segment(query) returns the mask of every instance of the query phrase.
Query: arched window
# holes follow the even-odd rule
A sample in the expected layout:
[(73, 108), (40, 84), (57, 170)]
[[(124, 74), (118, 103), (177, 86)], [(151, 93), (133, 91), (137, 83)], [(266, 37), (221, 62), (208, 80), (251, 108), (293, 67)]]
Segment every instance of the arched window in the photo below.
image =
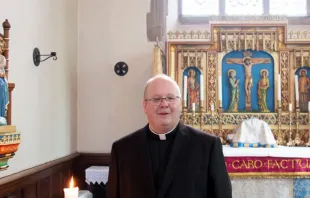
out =
[(179, 16), (182, 18), (201, 18), (207, 19), (211, 16), (252, 16), (279, 15), (288, 17), (309, 17), (310, 13), (310, 0), (179, 0)]
[(225, 14), (228, 15), (262, 15), (263, 13), (263, 1), (261, 0), (225, 0)]
[(307, 4), (307, 0), (269, 0), (270, 5), (269, 6), (269, 13), (272, 15), (278, 15), (297, 16), (306, 16), (308, 15)]
[(205, 17), (206, 16), (219, 15), (220, 12), (219, 7), (219, 0), (182, 0), (182, 7), (181, 11), (183, 16), (201, 16)]

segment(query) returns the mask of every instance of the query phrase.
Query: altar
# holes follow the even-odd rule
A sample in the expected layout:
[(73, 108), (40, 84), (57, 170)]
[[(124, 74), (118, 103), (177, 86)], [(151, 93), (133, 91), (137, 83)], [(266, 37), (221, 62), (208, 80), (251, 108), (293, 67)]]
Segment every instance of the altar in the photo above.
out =
[(227, 168), (232, 181), (233, 193), (233, 197), (239, 197), (245, 198), (247, 197), (254, 198), (269, 197), (267, 198), (305, 197), (310, 196), (310, 148), (304, 147), (292, 147), (280, 146), (277, 148), (234, 148), (224, 144), (223, 151)]
[[(200, 33), (192, 33), (168, 32), (167, 37), (166, 62), (163, 66), (165, 72), (179, 84), (182, 97), (182, 108), (181, 120), (185, 124), (220, 137), (222, 142), (226, 165), (233, 185), (233, 197), (248, 197), (252, 198), (271, 197), (310, 197), (310, 76), (310, 42), (288, 42), (287, 24), (249, 24), (213, 23), (207, 28), (208, 36), (202, 38)], [(235, 132), (247, 120), (252, 120), (254, 117), (265, 130), (256, 132), (259, 141), (253, 143), (254, 138)], [(254, 124), (251, 128), (255, 131), (258, 126)], [(232, 142), (230, 137), (236, 135), (236, 139)]]
[[(235, 148), (228, 145), (223, 145), (223, 152), (227, 168), (231, 179), (233, 198), (302, 198), (310, 197), (310, 148), (304, 147), (292, 147), (280, 146), (277, 148)], [(105, 166), (93, 166), (85, 170), (86, 176), (85, 182), (88, 184), (93, 183), (108, 183), (108, 173), (109, 167)]]

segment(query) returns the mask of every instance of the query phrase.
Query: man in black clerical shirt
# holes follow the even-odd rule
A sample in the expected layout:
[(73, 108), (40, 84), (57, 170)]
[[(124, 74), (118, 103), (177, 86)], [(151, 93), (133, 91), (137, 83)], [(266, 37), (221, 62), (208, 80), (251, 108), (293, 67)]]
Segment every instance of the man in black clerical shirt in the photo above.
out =
[(107, 197), (110, 198), (232, 198), (232, 193), (231, 184), (226, 167), (222, 150), (221, 142), (219, 138), (191, 127), (185, 125), (180, 122), (180, 117), (182, 109), (182, 105), (180, 90), (176, 82), (166, 75), (157, 75), (149, 80), (145, 87), (143, 105), (144, 111), (148, 119), (148, 124), (144, 127), (114, 142), (112, 146), (110, 169), (107, 190)]

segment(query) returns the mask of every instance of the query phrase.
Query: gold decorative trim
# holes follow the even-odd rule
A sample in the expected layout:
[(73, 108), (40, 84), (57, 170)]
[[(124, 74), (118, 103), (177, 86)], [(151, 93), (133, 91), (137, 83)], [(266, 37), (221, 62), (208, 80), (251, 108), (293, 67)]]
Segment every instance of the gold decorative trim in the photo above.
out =
[(278, 173), (274, 172), (250, 172), (246, 173), (229, 173), (229, 176), (235, 179), (256, 178), (310, 178), (310, 172), (287, 172), (289, 173), (282, 172)]
[(289, 51), (280, 51), (280, 66), (281, 84), (281, 102), (282, 110), (284, 111), (288, 111), (289, 101), (289, 71), (290, 73), (289, 63), (290, 59), (289, 58), (290, 56)]
[(292, 30), (287, 33), (287, 40), (292, 41), (309, 41), (310, 39), (310, 31), (306, 30)]
[(176, 30), (178, 31), (171, 31), (167, 32), (168, 40), (200, 40), (211, 41), (211, 33), (207, 30), (203, 31), (197, 30), (199, 31), (192, 31), (194, 30), (186, 31), (187, 30), (180, 31)]
[[(210, 30), (204, 30), (206, 31), (200, 30), (170, 30), (168, 31), (167, 32), (167, 36), (168, 40), (194, 40), (211, 41), (211, 34)], [(310, 41), (310, 30), (290, 30), (292, 31), (288, 31), (286, 35), (287, 41), (291, 42), (296, 41)], [(250, 39), (246, 47), (249, 48), (254, 44)], [(229, 42), (229, 46), (233, 47), (233, 42)], [(267, 41), (266, 45), (270, 45), (269, 41)], [(277, 24), (273, 25), (276, 26), (276, 25)]]
[(217, 85), (216, 81), (217, 77), (216, 78), (217, 70), (217, 52), (212, 51), (208, 51), (207, 54), (207, 79), (207, 92), (208, 94), (206, 108), (207, 111), (211, 111), (211, 104), (214, 104), (215, 108), (217, 104), (216, 93), (217, 92), (216, 89)]

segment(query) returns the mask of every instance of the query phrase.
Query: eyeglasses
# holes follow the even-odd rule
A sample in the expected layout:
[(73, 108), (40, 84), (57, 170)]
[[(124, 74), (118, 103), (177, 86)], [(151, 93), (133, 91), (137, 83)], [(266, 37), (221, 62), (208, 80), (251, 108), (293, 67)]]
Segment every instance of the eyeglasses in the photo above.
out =
[(172, 104), (176, 102), (176, 100), (180, 98), (179, 96), (168, 96), (164, 97), (158, 97), (149, 99), (145, 99), (145, 101), (149, 101), (154, 105), (159, 105), (163, 100), (164, 99), (170, 104)]

